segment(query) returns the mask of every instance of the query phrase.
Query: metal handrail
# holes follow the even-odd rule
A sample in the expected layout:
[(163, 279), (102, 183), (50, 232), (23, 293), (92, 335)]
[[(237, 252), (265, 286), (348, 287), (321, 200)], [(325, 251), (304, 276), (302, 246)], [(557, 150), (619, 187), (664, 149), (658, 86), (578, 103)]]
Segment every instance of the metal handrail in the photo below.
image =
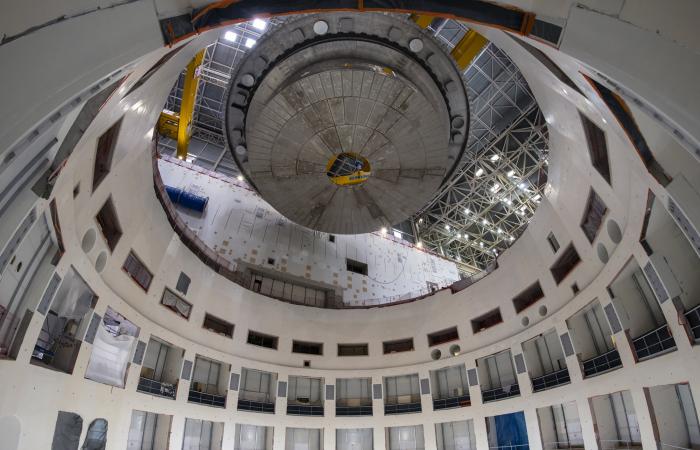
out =
[(570, 383), (570, 376), (567, 368), (565, 368), (560, 370), (537, 377), (532, 378), (533, 392), (538, 392), (553, 388), (562, 385)]
[(696, 342), (700, 341), (700, 305), (698, 305), (693, 308), (684, 314), (686, 318), (691, 332)]
[(373, 408), (371, 405), (367, 406), (348, 406), (336, 405), (336, 416), (373, 416)]
[(602, 374), (603, 374), (622, 366), (622, 362), (619, 353), (617, 349), (613, 349), (605, 353), (586, 360), (582, 362), (584, 379)]
[(600, 450), (608, 450), (631, 449), (642, 448), (641, 443), (628, 440), (600, 440)]
[(310, 416), (324, 416), (324, 406), (311, 405), (289, 404), (287, 406), (287, 415)]
[(489, 446), (489, 449), (507, 450), (511, 450), (515, 449), (520, 450), (529, 450), (529, 444), (507, 444), (509, 445)]
[(275, 404), (270, 402), (262, 402), (240, 399), (238, 400), (237, 409), (240, 411), (248, 411), (266, 413), (270, 413), (274, 414), (275, 410)]
[(201, 392), (194, 390), (189, 390), (188, 400), (189, 402), (202, 404), (214, 407), (220, 407), (225, 408), (226, 400), (226, 395), (217, 395)]
[(421, 401), (417, 402), (402, 404), (385, 404), (384, 409), (385, 415), (390, 415), (401, 414), (422, 412)]
[(517, 383), (510, 386), (510, 390), (507, 391), (502, 387), (495, 388), (486, 390), (482, 390), (482, 399), (484, 403), (513, 397), (520, 395), (519, 385)]
[(460, 396), (438, 399), (433, 399), (433, 409), (436, 410), (456, 408), (469, 406), (471, 405), (470, 394)]
[(141, 376), (137, 386), (137, 392), (145, 393), (175, 400), (177, 392), (177, 384), (166, 383)]
[(646, 359), (674, 350), (677, 347), (675, 341), (669, 330), (668, 325), (665, 324), (632, 340), (633, 347), (638, 361)]
[(584, 450), (584, 444), (572, 444), (568, 441), (553, 441), (549, 442), (543, 442), (543, 450)]

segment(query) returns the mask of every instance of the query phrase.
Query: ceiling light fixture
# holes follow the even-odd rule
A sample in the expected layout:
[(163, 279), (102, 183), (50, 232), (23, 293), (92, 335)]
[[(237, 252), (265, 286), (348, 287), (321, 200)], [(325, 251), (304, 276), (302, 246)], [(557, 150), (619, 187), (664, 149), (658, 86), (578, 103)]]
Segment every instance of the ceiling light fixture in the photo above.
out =
[(267, 26), (267, 22), (265, 20), (259, 19), (254, 19), (252, 23), (252, 26), (257, 29), (263, 31), (261, 30), (265, 30)]
[(510, 170), (507, 174), (508, 177), (511, 178), (514, 176), (515, 172), (514, 170)]
[(478, 168), (475, 173), (475, 176), (479, 177), (480, 176), (484, 173), (484, 170), (482, 168)]
[(495, 154), (490, 157), (490, 161), (494, 162), (499, 160), (500, 159), (499, 155)]
[(248, 37), (244, 45), (248, 48), (252, 48), (256, 43), (256, 40), (249, 38)]
[(381, 230), (382, 235), (386, 235), (387, 233), (387, 229), (386, 227), (382, 227)]
[(235, 42), (237, 40), (238, 36), (235, 32), (231, 31), (227, 31), (224, 35), (224, 39), (231, 42)]

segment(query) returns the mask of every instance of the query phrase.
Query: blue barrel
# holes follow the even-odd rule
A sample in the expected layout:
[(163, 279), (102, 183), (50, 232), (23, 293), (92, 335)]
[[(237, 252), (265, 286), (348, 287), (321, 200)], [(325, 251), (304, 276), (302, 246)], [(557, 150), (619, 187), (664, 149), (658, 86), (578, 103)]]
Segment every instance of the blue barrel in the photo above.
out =
[(173, 203), (189, 209), (202, 213), (205, 209), (208, 202), (208, 197), (203, 197), (187, 192), (182, 189), (169, 186), (165, 186), (165, 189), (170, 199)]

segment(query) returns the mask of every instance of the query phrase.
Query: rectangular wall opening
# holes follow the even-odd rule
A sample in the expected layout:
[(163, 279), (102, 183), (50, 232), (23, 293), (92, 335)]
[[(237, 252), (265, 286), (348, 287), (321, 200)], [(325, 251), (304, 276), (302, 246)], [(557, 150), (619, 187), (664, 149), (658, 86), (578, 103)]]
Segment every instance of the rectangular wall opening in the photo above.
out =
[(681, 384), (664, 385), (645, 388), (653, 418), (652, 422), (659, 440), (660, 448), (681, 449), (692, 449), (700, 447), (700, 427), (694, 401), (690, 387), (686, 382)]
[(549, 268), (554, 280), (557, 285), (561, 283), (575, 268), (581, 261), (580, 257), (572, 242), (561, 254), (554, 264)]
[(96, 219), (99, 228), (105, 240), (110, 251), (113, 251), (122, 236), (122, 232), (111, 197), (109, 197), (97, 214)]
[(323, 450), (323, 429), (297, 428), (286, 428), (285, 441), (285, 450), (298, 450), (302, 449), (313, 450)]
[(437, 450), (477, 450), (473, 419), (468, 420), (440, 423), (436, 423), (435, 427)]
[(584, 445), (582, 429), (578, 412), (577, 406), (575, 402), (562, 403), (537, 409), (537, 414), (543, 448), (552, 449), (583, 449)]
[(145, 411), (133, 410), (127, 441), (127, 449), (131, 449), (168, 450), (171, 430), (172, 415), (160, 414)]
[(143, 290), (147, 292), (150, 286), (153, 276), (152, 274), (136, 255), (133, 251), (130, 251), (126, 259), (122, 268), (132, 279), (136, 284), (140, 286)]
[(430, 384), (432, 389), (433, 405), (434, 410), (457, 408), (471, 405), (468, 381), (465, 366), (461, 363), (460, 365), (448, 367), (436, 370), (430, 371)]
[(260, 333), (249, 329), (247, 340), (248, 345), (249, 344), (276, 350), (278, 346), (278, 337)]
[(428, 338), (428, 346), (434, 346), (453, 341), (460, 339), (459, 338), (457, 327), (450, 327), (450, 328), (443, 330), (431, 333), (427, 336)]
[(588, 198), (580, 226), (589, 242), (593, 243), (598, 233), (603, 222), (604, 217), (607, 211), (607, 207), (601, 198), (597, 195), (595, 191), (591, 190)]
[(539, 281), (537, 281), (515, 297), (512, 300), (516, 313), (520, 313), (544, 297), (544, 294), (541, 287)]
[(317, 416), (321, 417), (324, 415), (323, 402), (323, 396), (324, 382), (322, 378), (290, 376), (288, 381), (287, 410), (287, 415)]
[(275, 390), (277, 383), (277, 374), (252, 369), (242, 368), (241, 379), (239, 393), (238, 410), (266, 413), (274, 413), (275, 409)]
[(161, 300), (161, 304), (175, 313), (179, 316), (185, 319), (189, 319), (192, 308), (191, 304), (183, 299), (168, 288), (165, 288)]
[(618, 447), (641, 449), (641, 437), (637, 417), (631, 395), (628, 390), (594, 397), (589, 399), (597, 438), (599, 442), (604, 442), (611, 448), (620, 448)]
[(273, 450), (273, 439), (274, 427), (268, 426), (251, 425), (245, 424), (235, 424), (235, 441), (234, 450)]
[(194, 368), (188, 396), (188, 402), (201, 404), (213, 407), (225, 408), (228, 386), (230, 370), (230, 366), (225, 363), (198, 355), (195, 356)]
[(370, 378), (351, 378), (347, 379), (336, 379), (336, 416), (361, 416), (372, 415), (372, 398), (371, 387), (372, 383)]
[(480, 387), (482, 392), (482, 399), (484, 403), (521, 395), (514, 367), (510, 350), (506, 350), (501, 352), (478, 359), (476, 361)]
[(425, 450), (425, 445), (424, 434), (422, 425), (416, 425), (412, 426), (403, 426), (387, 427), (385, 432), (386, 446), (386, 450)]
[(472, 329), (474, 334), (478, 333), (503, 322), (499, 307), (478, 317), (471, 320)]
[(413, 338), (407, 338), (391, 341), (383, 342), (383, 353), (388, 354), (409, 351), (413, 351), (414, 349)]
[(368, 264), (364, 263), (347, 258), (346, 259), (346, 267), (349, 272), (353, 272), (362, 275), (368, 275)]
[(215, 422), (190, 418), (186, 418), (185, 423), (182, 450), (198, 450), (202, 449), (213, 450), (222, 450), (224, 422)]
[(609, 184), (611, 184), (611, 179), (606, 137), (604, 131), (586, 116), (580, 112), (580, 116), (587, 144), (592, 165), (605, 180)]
[(338, 344), (338, 356), (368, 356), (369, 353), (368, 348), (368, 344)]
[(121, 118), (108, 129), (98, 138), (95, 156), (92, 191), (94, 192), (108, 174), (111, 168), (114, 150), (116, 145), (123, 118)]
[(373, 450), (373, 428), (338, 428), (336, 431), (336, 450)]
[(584, 378), (595, 376), (622, 367), (620, 356), (613, 343), (612, 331), (605, 313), (599, 301), (596, 300), (575, 314), (566, 321), (573, 349), (582, 365)]
[(512, 449), (525, 448), (529, 448), (529, 443), (524, 413), (522, 412), (516, 412), (512, 413), (494, 416), (490, 416), (486, 418), (489, 448), (500, 449), (507, 448)]
[(417, 374), (384, 377), (384, 406), (386, 415), (395, 414), (416, 413), (421, 411), (420, 389), (419, 384), (419, 378)]
[(570, 378), (565, 359), (565, 357), (559, 337), (556, 330), (552, 329), (536, 337), (522, 343), (523, 354), (528, 374), (532, 381), (533, 391), (538, 392), (570, 383)]
[(206, 312), (203, 324), (203, 328), (226, 337), (231, 338), (233, 335), (234, 325), (227, 322), (212, 315)]
[(137, 391), (174, 400), (176, 398), (178, 383), (183, 362), (184, 350), (154, 336), (151, 336), (148, 343), (142, 364)]
[(293, 340), (292, 351), (294, 353), (308, 354), (315, 355), (323, 355), (323, 344), (319, 343), (300, 341)]

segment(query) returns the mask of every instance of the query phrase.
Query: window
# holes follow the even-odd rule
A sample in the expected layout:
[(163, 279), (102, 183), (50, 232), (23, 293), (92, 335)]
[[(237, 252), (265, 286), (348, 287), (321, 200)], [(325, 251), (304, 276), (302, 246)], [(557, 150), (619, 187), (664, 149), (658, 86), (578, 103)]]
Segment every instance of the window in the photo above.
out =
[(560, 246), (553, 232), (550, 232), (548, 236), (547, 235), (547, 240), (553, 252), (554, 253), (555, 253), (559, 250)]
[(181, 45), (176, 48), (171, 50), (164, 55), (146, 72), (134, 84), (128, 91), (124, 96), (125, 97), (129, 96), (133, 92), (146, 82), (155, 72), (186, 45)]
[(581, 260), (573, 244), (570, 244), (557, 260), (550, 270), (557, 285), (570, 273)]
[(516, 311), (516, 313), (520, 313), (539, 300), (544, 297), (539, 281), (533, 284), (526, 289), (515, 297), (512, 301)]
[(649, 172), (662, 186), (666, 186), (671, 180), (657, 161), (656, 161), (627, 104), (619, 96), (603, 85), (592, 79), (588, 78), (589, 81), (598, 92), (627, 135)]
[(502, 322), (502, 317), (500, 311), (500, 309), (496, 308), (476, 318), (471, 320), (472, 328), (475, 334), (482, 331), (494, 326)]
[(113, 153), (117, 140), (123, 118), (120, 119), (114, 124), (98, 138), (94, 167), (93, 180), (93, 193), (108, 174), (111, 168)]
[(234, 328), (234, 325), (227, 322), (211, 315), (206, 312), (203, 327), (209, 330), (227, 337), (232, 337)]
[(588, 198), (581, 225), (583, 231), (590, 243), (593, 243), (602, 224), (607, 208), (600, 197), (592, 190), (591, 191)]
[(323, 355), (323, 344), (321, 343), (306, 342), (293, 340), (292, 353), (297, 353), (317, 355)]
[(98, 213), (96, 219), (99, 228), (106, 241), (108, 248), (113, 252), (122, 235), (122, 231), (118, 221), (115, 209), (111, 197), (109, 197)]
[(181, 298), (167, 287), (164, 291), (161, 301), (161, 304), (165, 306), (180, 316), (188, 320), (192, 309), (192, 305), (186, 301)]
[(571, 287), (572, 287), (573, 294), (576, 295), (580, 292), (580, 290), (577, 283), (573, 283)]
[(611, 184), (611, 180), (606, 140), (605, 133), (593, 122), (584, 114), (580, 113), (582, 123), (587, 142), (591, 162), (594, 167), (605, 180), (609, 184)]
[(148, 291), (153, 277), (152, 274), (133, 252), (134, 251), (130, 251), (124, 263), (123, 269), (136, 283), (146, 291)]
[(346, 266), (348, 271), (356, 273), (363, 275), (368, 275), (368, 268), (367, 264), (350, 259), (346, 257)]
[(176, 286), (176, 290), (177, 290), (184, 295), (186, 295), (188, 291), (189, 286), (191, 282), (191, 279), (183, 272), (181, 272), (178, 278), (178, 280)]
[(385, 342), (383, 342), (383, 353), (386, 354), (396, 353), (400, 352), (413, 351), (414, 349), (413, 338), (406, 338), (408, 339), (403, 339)]
[(73, 193), (73, 197), (74, 199), (79, 195), (80, 191), (80, 183), (78, 183), (74, 186)]
[(329, 242), (334, 243), (335, 243), (336, 239), (336, 236), (331, 234), (328, 237)]
[(246, 343), (258, 346), (277, 350), (278, 342), (278, 338), (274, 336), (264, 334), (249, 330), (247, 341)]
[(433, 346), (452, 341), (459, 339), (458, 331), (456, 327), (451, 327), (451, 328), (432, 333), (428, 335), (428, 342), (429, 346)]
[(338, 344), (338, 356), (368, 356), (368, 344)]
[(267, 258), (267, 264), (270, 265), (274, 265), (275, 263), (275, 258)]
[[(522, 40), (511, 35), (508, 35), (520, 45), (551, 72), (557, 79), (568, 86), (575, 91), (584, 96), (583, 92), (579, 88), (563, 70), (541, 50), (530, 44)], [(558, 26), (549, 24), (553, 28)], [(540, 23), (544, 25), (545, 21)], [(533, 26), (533, 33), (535, 28)]]

